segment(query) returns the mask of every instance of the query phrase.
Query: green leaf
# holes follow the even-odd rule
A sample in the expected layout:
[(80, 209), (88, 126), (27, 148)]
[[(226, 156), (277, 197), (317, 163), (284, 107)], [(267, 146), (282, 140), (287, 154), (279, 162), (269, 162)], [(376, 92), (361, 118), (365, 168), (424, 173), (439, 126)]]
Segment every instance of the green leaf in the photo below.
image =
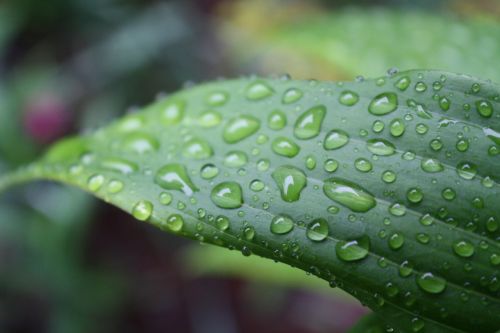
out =
[(380, 319), (378, 315), (372, 313), (365, 316), (360, 320), (359, 320), (357, 324), (348, 331), (348, 333), (383, 333), (387, 332), (384, 323)]
[(205, 242), (240, 250), (246, 255), (253, 253), (289, 264), (310, 272), (345, 290), (379, 313), (391, 327), (404, 332), (419, 330), (423, 324), (425, 332), (492, 332), (500, 327), (500, 262), (500, 211), (497, 203), (500, 193), (500, 89), (498, 85), (464, 76), (436, 71), (411, 71), (361, 82), (340, 83), (251, 78), (205, 84), (177, 93), (90, 135), (67, 139), (54, 146), (42, 160), (0, 179), (0, 188), (34, 179), (51, 179), (78, 186), (148, 222), (164, 230)]

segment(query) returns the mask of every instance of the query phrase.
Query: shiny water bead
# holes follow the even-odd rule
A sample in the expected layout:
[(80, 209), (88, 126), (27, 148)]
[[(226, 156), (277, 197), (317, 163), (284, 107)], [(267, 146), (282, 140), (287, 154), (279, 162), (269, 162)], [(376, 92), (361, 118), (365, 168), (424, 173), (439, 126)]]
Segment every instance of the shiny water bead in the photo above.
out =
[(493, 107), (491, 103), (491, 102), (484, 100), (480, 100), (475, 103), (476, 109), (479, 114), (483, 117), (488, 118), (492, 116), (493, 112)]
[(254, 228), (250, 226), (246, 227), (245, 227), (243, 231), (244, 238), (249, 241), (252, 241), (255, 237), (256, 233)]
[(423, 92), (427, 89), (427, 85), (423, 82), (419, 81), (421, 82), (417, 82), (415, 86), (415, 90), (418, 92)]
[(378, 133), (382, 132), (385, 126), (386, 125), (382, 122), (383, 121), (377, 120), (373, 122), (372, 127), (373, 132)]
[(329, 229), (327, 221), (325, 219), (319, 218), (321, 219), (316, 219), (311, 222), (308, 224), (306, 234), (309, 239), (317, 242), (322, 241), (326, 239), (328, 235)]
[(395, 82), (394, 86), (400, 90), (402, 91), (406, 90), (409, 86), (411, 82), (411, 79), (407, 76), (403, 76)]
[(137, 220), (144, 221), (148, 220), (151, 216), (153, 212), (153, 204), (150, 202), (145, 200), (141, 200), (134, 205), (132, 209), (132, 214)]
[(299, 201), (301, 192), (307, 184), (307, 178), (303, 171), (299, 169), (292, 166), (280, 166), (272, 172), (272, 177), (278, 186), (280, 190), (282, 199), (287, 202)]
[(335, 172), (338, 168), (339, 164), (338, 161), (337, 161), (333, 159), (327, 159), (324, 164), (324, 169), (325, 171), (330, 173)]
[(294, 128), (294, 134), (297, 138), (302, 140), (309, 139), (315, 137), (319, 134), (321, 130), (321, 126), (326, 113), (326, 107), (323, 105), (317, 105), (307, 110), (298, 117), (295, 123)]
[(87, 182), (87, 186), (90, 191), (92, 192), (96, 192), (101, 188), (105, 181), (105, 179), (103, 175), (97, 174), (90, 177), (89, 178)]
[(107, 186), (107, 191), (112, 194), (116, 194), (122, 191), (124, 187), (124, 183), (118, 180), (111, 180)]
[(396, 173), (390, 170), (387, 170), (382, 173), (382, 180), (386, 183), (393, 183), (397, 178), (397, 177)]
[(407, 200), (413, 203), (420, 203), (423, 199), (424, 196), (422, 190), (418, 188), (410, 188), (407, 192)]
[(500, 223), (493, 217), (489, 217), (486, 222), (486, 229), (490, 232), (494, 232), (500, 229)]
[(221, 216), (223, 215), (216, 217), (215, 223), (216, 227), (221, 231), (226, 231), (228, 228), (229, 230), (230, 223), (229, 219), (225, 216)]
[(280, 235), (286, 234), (292, 231), (294, 227), (294, 223), (291, 217), (290, 217), (286, 215), (276, 215), (272, 220), (270, 226), (270, 231), (275, 234)]
[(256, 167), (257, 165), (257, 170), (263, 172), (268, 170), (270, 166), (270, 161), (267, 159), (261, 159), (257, 162)]
[(429, 226), (433, 224), (434, 222), (434, 218), (429, 214), (425, 214), (421, 216), (419, 220), (421, 224), (425, 226)]
[(162, 192), (161, 194), (160, 192), (159, 200), (162, 205), (168, 205), (172, 202), (173, 198), (173, 197), (170, 193), (166, 192)]
[(468, 140), (464, 139), (459, 139), (456, 144), (456, 149), (461, 152), (463, 152), (467, 151), (469, 147), (469, 143)]
[(272, 143), (272, 149), (276, 154), (287, 157), (291, 158), (295, 156), (299, 153), (300, 149), (300, 148), (296, 143), (289, 139), (285, 137), (277, 137)]
[(119, 131), (124, 132), (129, 132), (138, 130), (144, 126), (146, 122), (145, 118), (141, 115), (133, 114), (131, 115), (126, 115), (125, 117), (118, 121), (117, 128)]
[(317, 164), (315, 157), (312, 155), (310, 155), (306, 157), (306, 159), (305, 164), (307, 169), (312, 170), (316, 167), (316, 162)]
[(409, 261), (405, 260), (406, 261), (403, 261), (399, 267), (399, 275), (402, 277), (407, 277), (411, 275), (413, 271), (413, 266)]
[(323, 190), (326, 196), (332, 200), (346, 207), (355, 212), (366, 212), (376, 206), (376, 201), (373, 195), (361, 186), (353, 182), (340, 178), (330, 178), (324, 181)]
[(241, 115), (228, 121), (223, 131), (223, 139), (228, 143), (233, 144), (242, 140), (250, 136), (256, 132), (260, 127), (260, 121), (256, 118), (252, 116), (246, 115)]
[(423, 244), (425, 244), (429, 243), (430, 239), (430, 236), (428, 234), (424, 233), (418, 233), (416, 236), (417, 241)]
[(444, 167), (439, 160), (431, 158), (425, 158), (421, 160), (421, 168), (426, 172), (431, 173), (435, 173), (440, 172), (444, 170)]
[(235, 182), (231, 181), (227, 181), (218, 184), (212, 189), (210, 197), (213, 203), (220, 208), (231, 209), (239, 208), (243, 205), (243, 201), (242, 190), (239, 184)]
[(180, 123), (184, 117), (186, 107), (186, 103), (184, 100), (174, 99), (167, 98), (167, 99), (158, 102), (150, 106), (151, 109), (160, 114), (160, 118), (162, 123), (167, 126), (171, 126), (176, 125)]
[(402, 216), (406, 214), (406, 208), (403, 204), (399, 203), (394, 203), (389, 207), (389, 211), (392, 215), (397, 216)]
[(197, 138), (193, 138), (184, 144), (184, 147), (182, 152), (183, 156), (187, 158), (198, 159), (205, 159), (213, 155), (213, 152), (212, 148), (207, 141)]
[(225, 155), (223, 163), (226, 166), (232, 168), (236, 168), (244, 166), (248, 161), (248, 159), (247, 154), (241, 151), (230, 151)]
[(288, 88), (284, 93), (282, 99), (282, 103), (285, 104), (289, 104), (294, 103), (301, 99), (303, 95), (303, 93), (300, 89), (294, 88)]
[(279, 110), (273, 110), (273, 111), (269, 113), (269, 115), (267, 119), (268, 123), (268, 127), (273, 130), (278, 130), (282, 129), (286, 126), (287, 122), (287, 119), (285, 113)]
[(338, 149), (346, 145), (349, 141), (349, 135), (345, 131), (338, 129), (334, 129), (336, 130), (331, 130), (326, 136), (323, 144), (325, 149), (327, 150), (331, 150)]
[(446, 200), (450, 201), (455, 199), (456, 195), (456, 192), (451, 188), (444, 188), (442, 192), (442, 197)]
[(467, 180), (471, 180), (472, 179), (476, 176), (477, 172), (477, 166), (474, 164), (470, 162), (462, 162), (457, 165), (457, 172), (460, 177)]
[(176, 190), (182, 192), (188, 196), (192, 196), (193, 192), (198, 191), (197, 187), (194, 185), (188, 175), (186, 168), (181, 164), (175, 163), (171, 163), (166, 165), (159, 169), (155, 176), (155, 183), (167, 190)]
[(389, 247), (393, 250), (397, 250), (401, 248), (404, 244), (404, 236), (400, 233), (396, 232), (391, 235), (388, 240)]
[(261, 100), (266, 98), (274, 94), (274, 91), (272, 87), (262, 80), (257, 80), (248, 85), (246, 89), (245, 94), (246, 98), (250, 100)]
[(219, 112), (211, 110), (210, 110), (202, 112), (198, 120), (198, 124), (202, 127), (208, 128), (216, 126), (220, 124), (222, 120), (222, 116)]
[(128, 134), (124, 138), (121, 143), (121, 148), (127, 151), (139, 154), (143, 154), (158, 151), (160, 144), (157, 139), (150, 135), (146, 133), (138, 132), (133, 132)]
[(404, 123), (401, 119), (397, 118), (396, 118), (392, 120), (390, 124), (390, 132), (392, 136), (397, 137), (398, 137), (404, 134), (406, 128)]
[(107, 158), (103, 159), (101, 163), (101, 167), (110, 171), (118, 172), (124, 174), (130, 174), (138, 171), (139, 170), (139, 166), (137, 164), (122, 158), (118, 158), (114, 157), (112, 158)]
[(340, 103), (347, 106), (352, 106), (356, 104), (359, 100), (359, 95), (352, 91), (348, 90), (342, 92), (339, 97), (339, 103)]
[(428, 126), (422, 123), (418, 123), (420, 124), (417, 124), (415, 129), (418, 134), (423, 135), (427, 133), (428, 131)]
[(206, 103), (211, 106), (221, 106), (225, 104), (229, 99), (229, 95), (227, 92), (223, 91), (217, 91), (210, 93), (206, 98)]
[(378, 95), (371, 101), (368, 107), (369, 112), (375, 115), (384, 115), (395, 111), (398, 105), (398, 98), (396, 94), (390, 92), (386, 92)]
[(257, 192), (262, 191), (265, 187), (265, 183), (260, 180), (253, 180), (250, 184), (250, 189), (255, 192)]
[(359, 158), (354, 161), (355, 168), (359, 171), (364, 172), (368, 172), (372, 170), (372, 166), (371, 162), (364, 158)]
[(335, 247), (337, 256), (340, 260), (349, 262), (358, 261), (364, 259), (368, 255), (370, 247), (370, 240), (366, 235), (357, 239), (349, 240), (342, 240), (338, 241)]
[(212, 179), (218, 175), (219, 173), (219, 169), (213, 164), (210, 163), (208, 164), (203, 165), (200, 171), (200, 174), (203, 179)]
[(453, 245), (453, 249), (456, 254), (461, 257), (470, 257), (474, 254), (475, 250), (473, 244), (469, 242), (464, 240), (456, 241)]
[(434, 139), (430, 141), (429, 145), (432, 150), (437, 151), (441, 150), (443, 146), (443, 144), (441, 140), (437, 139)]
[(383, 139), (371, 139), (367, 141), (367, 149), (371, 152), (376, 155), (384, 156), (388, 156), (394, 154), (396, 150), (396, 147), (390, 141)]
[(180, 232), (182, 229), (184, 224), (184, 220), (181, 215), (177, 214), (172, 214), (167, 218), (166, 225), (167, 229), (168, 229), (173, 232)]
[(424, 291), (433, 294), (440, 294), (445, 290), (446, 286), (446, 280), (437, 276), (430, 272), (426, 272), (418, 276), (416, 281), (419, 287)]
[(446, 97), (441, 97), (439, 100), (439, 105), (442, 111), (448, 111), (450, 108), (451, 104), (450, 100)]

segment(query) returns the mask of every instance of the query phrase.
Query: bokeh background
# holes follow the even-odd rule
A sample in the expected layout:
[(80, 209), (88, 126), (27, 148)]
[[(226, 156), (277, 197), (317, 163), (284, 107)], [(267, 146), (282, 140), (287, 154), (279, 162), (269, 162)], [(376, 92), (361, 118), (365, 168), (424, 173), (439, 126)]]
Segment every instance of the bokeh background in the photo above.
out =
[[(0, 173), (33, 160), (52, 142), (63, 136), (90, 131), (153, 100), (157, 95), (171, 92), (202, 81), (252, 74), (281, 76), (287, 74), (300, 79), (351, 80), (360, 75), (367, 77), (382, 76), (389, 69), (434, 68), (465, 73), (500, 82), (500, 1), (492, 0), (387, 0), (367, 1), (331, 0), (319, 1), (265, 0), (250, 1), (212, 0), (189, 1), (129, 0), (0, 0)], [(278, 263), (180, 239), (133, 220), (130, 216), (75, 189), (48, 183), (39, 183), (18, 188), (0, 196), (0, 332), (113, 332), (246, 333), (257, 332), (328, 333), (344, 332), (369, 311), (343, 292), (329, 287), (327, 283)]]

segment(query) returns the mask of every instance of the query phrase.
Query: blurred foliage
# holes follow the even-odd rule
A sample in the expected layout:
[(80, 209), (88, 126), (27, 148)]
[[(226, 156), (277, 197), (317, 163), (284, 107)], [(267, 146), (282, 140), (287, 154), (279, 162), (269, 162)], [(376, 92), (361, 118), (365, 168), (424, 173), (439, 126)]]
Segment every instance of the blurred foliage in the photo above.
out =
[[(438, 69), (468, 74), (500, 81), (500, 69), (493, 66), (499, 53), (500, 25), (496, 17), (487, 15), (463, 17), (447, 12), (439, 14), (422, 10), (413, 11), (391, 10), (376, 7), (364, 9), (353, 7), (325, 13), (300, 2), (281, 14), (282, 1), (260, 1), (250, 2), (241, 1), (225, 8), (225, 15), (220, 24), (220, 30), (238, 65), (257, 63), (260, 72), (288, 73), (297, 78), (348, 79), (360, 74), (370, 77), (378, 76), (393, 67), (403, 70), (417, 68)], [(261, 20), (268, 13), (281, 13), (274, 20)], [(250, 48), (244, 45), (255, 46)]]

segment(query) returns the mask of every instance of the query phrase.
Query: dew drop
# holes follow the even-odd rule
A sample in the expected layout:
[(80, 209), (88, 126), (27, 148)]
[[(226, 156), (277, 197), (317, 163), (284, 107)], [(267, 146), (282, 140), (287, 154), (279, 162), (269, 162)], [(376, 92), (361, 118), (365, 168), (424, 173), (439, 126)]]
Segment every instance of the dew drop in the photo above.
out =
[(292, 202), (296, 201), (300, 199), (300, 194), (303, 189), (307, 184), (307, 179), (305, 174), (299, 169), (292, 166), (279, 166), (272, 174), (272, 178), (274, 179), (280, 190), (282, 199), (287, 202)]
[(347, 90), (349, 91), (344, 91), (340, 94), (339, 98), (339, 102), (344, 105), (348, 106), (352, 106), (356, 104), (359, 100), (359, 97), (357, 93)]
[(207, 104), (211, 106), (220, 106), (225, 105), (229, 98), (229, 93), (222, 91), (215, 91), (217, 92), (213, 92), (207, 96), (206, 101)]
[(466, 258), (470, 257), (474, 254), (475, 250), (473, 245), (469, 242), (464, 240), (456, 241), (453, 245), (453, 249), (456, 254), (461, 257), (466, 257)]
[(335, 172), (338, 168), (339, 164), (338, 161), (337, 161), (333, 159), (327, 159), (324, 164), (324, 169), (325, 171), (330, 173)]
[(336, 245), (336, 254), (339, 259), (345, 261), (349, 262), (361, 260), (365, 258), (368, 255), (370, 246), (370, 239), (366, 236), (357, 239), (351, 240), (343, 240), (339, 241)]
[(480, 100), (475, 103), (477, 112), (483, 117), (488, 118), (492, 116), (493, 112), (493, 108), (492, 104), (488, 101), (484, 100)]
[(248, 158), (246, 154), (244, 152), (240, 151), (230, 151), (225, 156), (223, 164), (228, 167), (234, 168), (238, 168), (243, 166), (248, 163)]
[(161, 120), (164, 125), (169, 126), (175, 125), (181, 122), (184, 116), (186, 104), (183, 100), (176, 100), (166, 99), (156, 103), (151, 106), (154, 111), (160, 114)]
[(279, 110), (273, 110), (269, 115), (267, 119), (268, 121), (268, 127), (273, 130), (278, 130), (282, 129), (286, 126), (287, 122), (287, 119), (285, 113)]
[(291, 158), (295, 156), (299, 153), (300, 149), (300, 148), (296, 143), (289, 139), (285, 137), (277, 137), (272, 143), (272, 149), (276, 154), (287, 157)]
[(421, 166), (422, 170), (428, 173), (435, 173), (440, 172), (444, 170), (444, 168), (440, 161), (436, 159), (430, 158), (425, 158), (427, 159), (422, 159), (421, 164)]
[(209, 111), (204, 111), (200, 116), (198, 120), (199, 125), (203, 127), (208, 128), (216, 126), (220, 124), (222, 120), (222, 116), (219, 112), (211, 110), (207, 110)]
[(359, 158), (355, 160), (354, 164), (356, 169), (361, 172), (368, 172), (372, 170), (372, 166), (371, 162), (364, 158)]
[(293, 219), (286, 215), (278, 215), (273, 218), (271, 222), (270, 227), (271, 232), (275, 234), (280, 235), (286, 234), (293, 230), (294, 226)]
[(260, 180), (253, 180), (250, 184), (250, 189), (255, 192), (259, 192), (263, 190), (265, 187), (265, 183)]
[(316, 167), (316, 162), (317, 164), (315, 157), (312, 155), (308, 155), (310, 156), (307, 156), (305, 164), (307, 169), (312, 170)]
[(302, 98), (303, 94), (304, 93), (300, 90), (296, 88), (288, 88), (284, 93), (282, 99), (282, 103), (285, 104), (290, 104), (296, 102)]
[(424, 197), (422, 190), (418, 188), (410, 188), (407, 192), (407, 200), (413, 203), (420, 203), (423, 199), (423, 195)]
[(166, 224), (167, 228), (173, 232), (179, 232), (182, 230), (184, 223), (184, 221), (181, 215), (177, 214), (171, 214), (167, 219)]
[(162, 192), (161, 194), (160, 192), (159, 200), (162, 205), (169, 205), (172, 201), (173, 197), (170, 193), (166, 192)]
[(121, 143), (121, 147), (125, 150), (134, 153), (142, 154), (147, 153), (153, 152), (158, 150), (160, 145), (158, 141), (152, 136), (148, 134), (139, 132), (134, 132), (127, 135)]
[(390, 170), (387, 170), (383, 172), (382, 176), (382, 180), (386, 183), (393, 183), (396, 179), (397, 178), (396, 173)]
[(371, 101), (368, 108), (369, 112), (375, 115), (384, 115), (395, 111), (398, 105), (398, 98), (396, 94), (390, 92), (386, 92), (378, 95)]
[(425, 272), (427, 273), (422, 274), (417, 277), (417, 283), (420, 288), (424, 291), (433, 294), (437, 294), (441, 293), (445, 290), (446, 286), (446, 280), (443, 279), (434, 275), (434, 274), (430, 272)]
[(224, 140), (228, 143), (232, 144), (240, 141), (250, 136), (256, 132), (260, 127), (260, 121), (256, 118), (252, 116), (244, 115), (231, 119), (224, 128), (223, 135)]
[(211, 192), (211, 199), (214, 203), (216, 205), (221, 208), (232, 209), (241, 207), (243, 203), (242, 190), (239, 184), (235, 182), (229, 181), (220, 183), (213, 188)]
[(394, 203), (389, 207), (389, 211), (392, 215), (397, 216), (402, 216), (406, 214), (406, 208), (403, 204), (399, 203)]
[(202, 166), (200, 173), (202, 178), (205, 179), (212, 179), (218, 175), (219, 173), (219, 169), (213, 164), (204, 164), (206, 165)]
[(246, 89), (246, 98), (250, 100), (261, 100), (270, 96), (274, 94), (274, 90), (265, 82), (261, 80), (257, 80), (249, 85)]
[(477, 167), (475, 164), (468, 162), (462, 162), (457, 165), (457, 172), (460, 177), (467, 180), (471, 180), (472, 179), (476, 176), (477, 172)]
[(215, 223), (216, 227), (221, 231), (226, 231), (228, 228), (229, 230), (230, 223), (229, 219), (225, 216), (221, 216), (223, 215), (216, 217)]
[(331, 150), (338, 149), (344, 146), (348, 143), (349, 139), (349, 136), (345, 131), (338, 129), (329, 132), (326, 136), (324, 142), (324, 148), (327, 150)]
[(213, 151), (211, 146), (205, 140), (194, 138), (196, 139), (192, 139), (185, 143), (182, 153), (184, 157), (188, 158), (197, 159), (205, 159), (213, 155)]
[(409, 86), (411, 82), (410, 78), (407, 76), (403, 76), (395, 82), (394, 86), (400, 90), (402, 91), (406, 90)]
[(323, 190), (326, 196), (332, 200), (350, 209), (355, 212), (366, 212), (376, 206), (376, 202), (374, 196), (366, 190), (357, 184), (341, 178), (331, 178), (324, 181)]
[(385, 126), (386, 125), (382, 122), (383, 121), (377, 120), (373, 122), (372, 127), (373, 132), (378, 133), (382, 132)]
[(367, 141), (367, 147), (369, 151), (376, 155), (385, 156), (393, 155), (395, 153), (396, 149), (394, 145), (390, 142), (388, 140), (382, 139), (371, 139)]
[(115, 194), (120, 192), (123, 190), (124, 186), (123, 182), (122, 182), (118, 180), (111, 180), (108, 185), (107, 187), (107, 191), (112, 194)]
[(139, 168), (137, 164), (121, 158), (107, 158), (102, 161), (101, 166), (105, 169), (112, 171), (118, 172), (124, 174), (129, 174), (135, 172), (137, 172)]
[(303, 113), (298, 117), (294, 127), (294, 135), (299, 139), (309, 139), (317, 136), (320, 132), (322, 123), (326, 113), (326, 106), (322, 105), (312, 107)]
[(96, 192), (101, 188), (104, 183), (105, 179), (103, 175), (97, 174), (92, 176), (88, 179), (88, 180), (87, 184), (88, 188), (91, 192)]
[(151, 202), (144, 200), (137, 202), (132, 209), (132, 214), (136, 219), (140, 221), (144, 221), (148, 220), (151, 216), (153, 211), (153, 205)]
[(389, 246), (392, 250), (397, 250), (401, 248), (404, 244), (404, 236), (401, 234), (396, 232), (391, 235), (388, 240)]
[(400, 119), (398, 118), (396, 118), (392, 120), (390, 124), (390, 131), (391, 135), (395, 137), (399, 137), (404, 134), (405, 130), (405, 126), (404, 122)]
[(190, 196), (196, 191), (198, 190), (189, 177), (187, 172), (184, 166), (176, 163), (171, 163), (173, 164), (168, 164), (159, 169), (155, 177), (155, 183), (167, 190), (175, 190), (183, 192), (185, 195)]
[(319, 242), (325, 240), (328, 235), (329, 230), (327, 222), (325, 219), (320, 218), (320, 219), (313, 220), (313, 221), (308, 224), (306, 234), (309, 239), (313, 241)]

